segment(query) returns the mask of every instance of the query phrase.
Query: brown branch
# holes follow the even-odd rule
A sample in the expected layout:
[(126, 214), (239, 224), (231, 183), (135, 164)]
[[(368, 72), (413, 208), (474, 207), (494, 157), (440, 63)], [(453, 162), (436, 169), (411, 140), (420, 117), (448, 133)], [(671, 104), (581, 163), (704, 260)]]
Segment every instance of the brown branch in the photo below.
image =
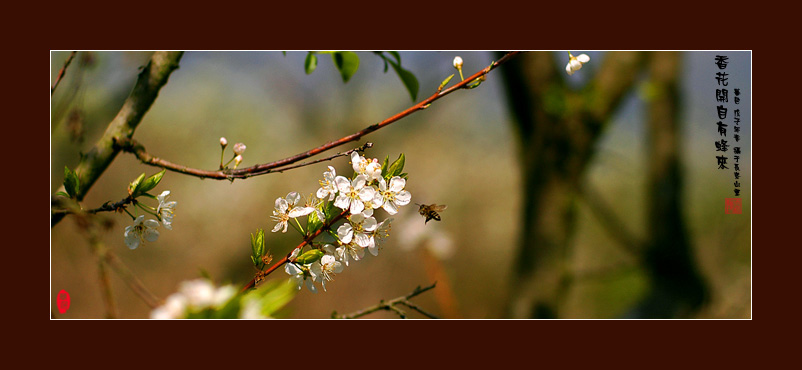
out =
[[(302, 248), (307, 245), (313, 240), (331, 227), (336, 222), (343, 218), (350, 211), (346, 209), (332, 219), (332, 220), (325, 223), (317, 230), (313, 233), (306, 236), (300, 244), (294, 248), (285, 256), (267, 269), (259, 272), (260, 278), (264, 278), (285, 263), (290, 262), (289, 258), (294, 251)], [(241, 292), (245, 292), (249, 289), (254, 288), (257, 282), (257, 278), (255, 277), (242, 288)]]
[(398, 297), (387, 301), (382, 300), (379, 304), (360, 310), (354, 312), (350, 314), (342, 315), (337, 315), (336, 311), (332, 313), (332, 318), (351, 319), (357, 318), (380, 310), (384, 310), (396, 312), (401, 318), (406, 318), (406, 314), (403, 311), (396, 307), (396, 305), (401, 304), (406, 306), (432, 319), (437, 319), (439, 318), (421, 309), (416, 305), (408, 301), (414, 297), (434, 288), (437, 283), (435, 282), (430, 286), (423, 288), (417, 286), (413, 292), (405, 296)]
[[(79, 184), (76, 196), (77, 201), (81, 201), (94, 183), (112, 162), (119, 152), (114, 143), (122, 139), (132, 137), (136, 128), (156, 99), (160, 90), (166, 83), (172, 72), (177, 68), (183, 52), (155, 52), (146, 66), (142, 69), (132, 90), (119, 112), (109, 124), (103, 135), (90, 150), (82, 155), (79, 164), (74, 169), (79, 179)], [(51, 221), (51, 227), (56, 225), (64, 217), (64, 213), (53, 213)], [(58, 191), (64, 191), (63, 185)]]
[(192, 168), (167, 161), (148, 154), (142, 146), (131, 140), (119, 140), (115, 143), (115, 147), (127, 152), (132, 153), (145, 164), (162, 168), (172, 171), (202, 178), (221, 180), (243, 179), (254, 176), (283, 171), (290, 165), (331, 149), (359, 139), (369, 134), (416, 112), (427, 108), (434, 102), (445, 96), (450, 94), (459, 89), (468, 88), (495, 68), (505, 63), (521, 52), (515, 51), (507, 53), (489, 66), (479, 71), (460, 82), (447, 89), (439, 90), (429, 97), (399, 113), (350, 135), (346, 136), (293, 156), (272, 162), (234, 170), (205, 170)]
[(55, 81), (51, 87), (51, 96), (52, 96), (56, 88), (59, 84), (63, 77), (65, 73), (67, 68), (70, 64), (76, 55), (78, 51), (72, 51), (62, 67), (59, 71), (57, 77)]

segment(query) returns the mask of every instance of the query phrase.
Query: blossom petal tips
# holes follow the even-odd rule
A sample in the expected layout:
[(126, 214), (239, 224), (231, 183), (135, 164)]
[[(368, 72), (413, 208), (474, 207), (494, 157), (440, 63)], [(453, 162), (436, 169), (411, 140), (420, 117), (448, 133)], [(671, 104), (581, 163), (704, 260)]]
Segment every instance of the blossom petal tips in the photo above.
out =
[(589, 62), (590, 61), (590, 57), (586, 54), (581, 54), (576, 57), (576, 58), (580, 63), (584, 64)]

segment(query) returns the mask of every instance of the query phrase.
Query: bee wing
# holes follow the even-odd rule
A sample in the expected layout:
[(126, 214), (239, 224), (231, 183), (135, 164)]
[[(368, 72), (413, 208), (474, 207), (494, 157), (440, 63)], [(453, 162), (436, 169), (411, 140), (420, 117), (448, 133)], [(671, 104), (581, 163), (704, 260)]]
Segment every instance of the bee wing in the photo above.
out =
[(438, 205), (434, 204), (436, 205), (432, 205), (431, 209), (435, 211), (440, 212), (446, 210), (447, 206), (448, 205)]

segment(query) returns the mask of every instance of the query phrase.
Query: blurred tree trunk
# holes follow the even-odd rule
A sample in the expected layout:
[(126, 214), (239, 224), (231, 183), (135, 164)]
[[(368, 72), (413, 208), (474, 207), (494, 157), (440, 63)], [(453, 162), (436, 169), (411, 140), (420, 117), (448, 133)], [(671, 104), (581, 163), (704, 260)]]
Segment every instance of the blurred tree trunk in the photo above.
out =
[(551, 52), (533, 52), (521, 55), (501, 69), (519, 143), (522, 174), (523, 198), (519, 244), (514, 266), (508, 316), (514, 318), (556, 318), (560, 316), (559, 305), (571, 279), (566, 256), (574, 230), (576, 193), (584, 172), (594, 153), (596, 144), (611, 115), (635, 82), (642, 59), (642, 52), (608, 52), (592, 80), (581, 91), (573, 91), (566, 86), (564, 79), (565, 71), (556, 63)]
[(678, 83), (682, 54), (678, 52), (652, 52), (649, 56), (649, 67), (650, 81), (648, 93), (647, 161), (649, 165), (646, 196), (647, 218), (647, 233), (649, 237), (644, 246), (643, 265), (650, 279), (651, 287), (650, 292), (630, 314), (631, 317), (658, 318), (687, 317), (700, 308), (707, 298), (708, 289), (694, 262), (693, 250), (683, 215), (683, 178), (681, 164), (681, 125), (679, 117), (681, 106)]

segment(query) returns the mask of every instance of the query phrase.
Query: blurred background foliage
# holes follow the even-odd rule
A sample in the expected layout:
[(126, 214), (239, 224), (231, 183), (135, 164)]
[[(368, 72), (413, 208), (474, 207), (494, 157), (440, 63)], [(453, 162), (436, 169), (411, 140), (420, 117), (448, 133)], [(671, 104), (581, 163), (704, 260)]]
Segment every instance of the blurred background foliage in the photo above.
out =
[[(412, 115), (336, 151), (351, 149), (366, 141), (375, 143), (365, 156), (392, 159), (404, 152), (413, 202), (448, 204), (441, 221), (425, 224), (415, 205), (405, 206), (395, 218), (391, 235), (380, 254), (352, 264), (319, 294), (301, 291), (285, 310), (288, 318), (328, 318), (333, 311), (344, 314), (402, 295), (437, 281), (437, 288), (414, 299), (416, 303), (442, 318), (509, 318), (521, 223), (523, 193), (517, 134), (499, 69), (476, 89), (457, 92)], [(412, 105), (408, 91), (392, 69), (385, 73), (383, 60), (370, 52), (360, 52), (359, 70), (345, 84), (330, 58), (320, 54), (315, 72), (305, 74), (306, 51), (270, 52), (187, 52), (133, 135), (152, 155), (195, 168), (215, 169), (219, 161), (219, 137), (246, 144), (243, 167), (287, 157), (367, 127)], [(751, 52), (682, 52), (678, 81), (680, 100), (680, 160), (684, 185), (683, 212), (694, 260), (711, 293), (705, 304), (687, 317), (706, 318), (750, 318), (751, 306)], [(350, 168), (346, 158), (327, 163), (235, 182), (207, 180), (167, 172), (155, 193), (170, 189), (178, 205), (172, 230), (162, 230), (159, 240), (131, 251), (123, 243), (123, 230), (131, 221), (123, 214), (102, 214), (114, 224), (99, 237), (156, 296), (163, 298), (176, 291), (178, 284), (206, 272), (218, 283), (244, 284), (253, 277), (249, 235), (258, 228), (272, 229), (273, 200), (292, 191), (314, 193), (328, 163), (344, 174)], [(151, 52), (79, 52), (51, 100), (51, 195), (61, 186), (64, 166), (74, 167), (116, 114)], [(641, 263), (626, 252), (583, 202), (577, 202), (574, 235), (563, 257), (572, 280), (559, 305), (560, 318), (623, 318), (649, 291), (649, 279)], [(631, 231), (646, 239), (647, 103), (651, 89), (647, 73), (636, 68), (635, 83), (611, 115), (582, 178)], [(51, 229), (51, 298), (64, 288), (71, 294), (71, 309), (62, 318), (101, 318), (105, 316), (95, 257), (73, 218), (68, 217)], [(742, 215), (725, 215), (723, 198), (732, 196), (732, 172), (715, 169), (716, 116), (714, 55), (729, 55), (730, 86), (742, 88)], [(418, 100), (433, 94), (442, 80), (454, 72), (452, 57), (462, 56), (466, 77), (489, 65), (499, 55), (481, 51), (401, 52), (402, 67), (416, 75), (420, 85)], [(160, 169), (143, 165), (130, 154), (121, 153), (88, 193), (82, 205), (87, 209), (126, 197), (126, 185), (141, 173), (154, 174)], [(119, 318), (145, 318), (150, 310), (115, 274), (110, 275)], [(572, 76), (563, 75), (567, 89), (582, 89), (599, 69), (609, 52), (588, 51), (592, 61)], [(300, 238), (291, 231), (266, 234), (267, 246), (276, 257), (288, 253)], [(51, 52), (52, 82), (70, 52)], [(566, 51), (548, 53), (560, 71), (568, 60)], [(366, 318), (395, 318), (390, 312), (378, 312)], [(281, 270), (268, 279), (288, 279)]]

